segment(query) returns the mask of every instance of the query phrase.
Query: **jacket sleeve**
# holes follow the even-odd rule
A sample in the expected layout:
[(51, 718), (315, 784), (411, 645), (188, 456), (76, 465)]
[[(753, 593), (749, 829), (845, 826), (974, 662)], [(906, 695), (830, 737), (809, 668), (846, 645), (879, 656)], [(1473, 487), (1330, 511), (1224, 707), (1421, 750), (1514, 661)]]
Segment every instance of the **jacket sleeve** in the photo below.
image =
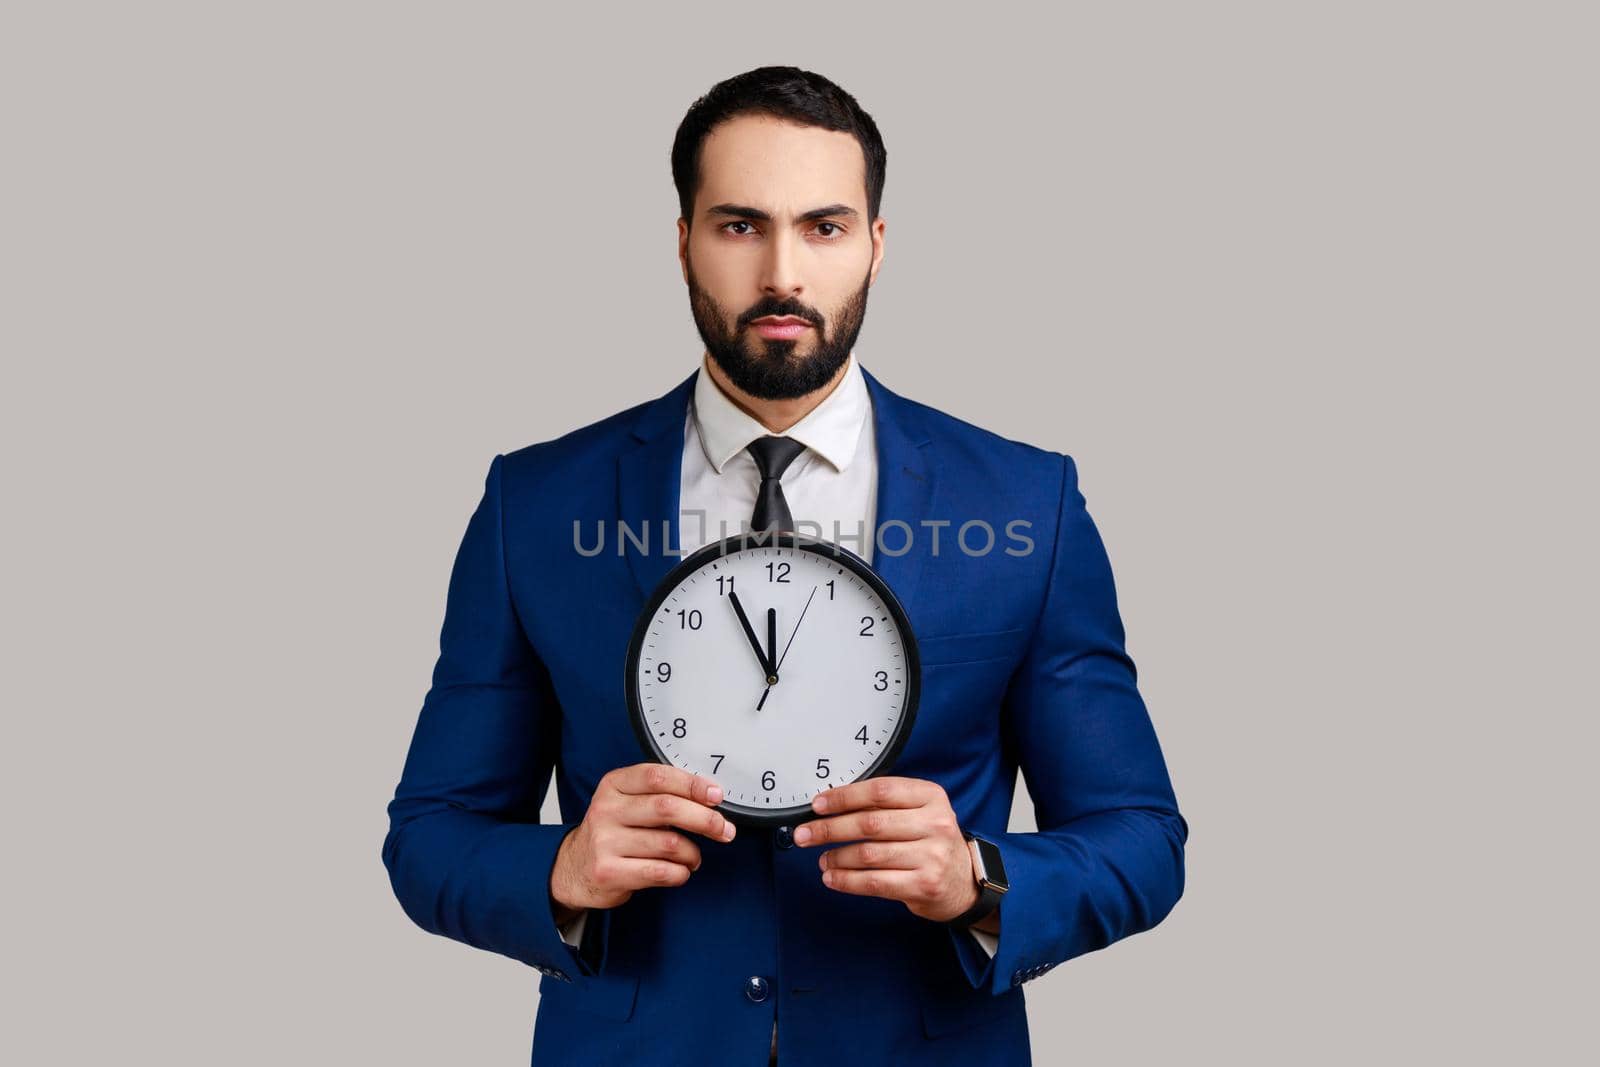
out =
[(541, 824), (538, 818), (559, 749), (561, 715), (547, 669), (527, 640), (508, 589), (502, 525), (502, 456), (492, 461), (482, 498), (468, 524), (450, 578), (439, 654), (394, 797), (388, 806), (389, 826), (381, 852), (395, 894), (405, 913), (424, 930), (517, 959), (561, 980), (571, 981), (602, 972), (608, 912), (588, 922), (582, 950), (565, 942), (557, 927), (548, 884), (560, 842), (579, 823)]
[(1135, 665), (1127, 654), (1108, 556), (1079, 490), (1075, 461), (1063, 454), (1060, 510), (1046, 596), (1028, 647), (1008, 687), (1001, 712), (1006, 744), (1016, 755), (1036, 811), (1037, 832), (990, 835), (1001, 852), (1010, 888), (1002, 899), (998, 952), (990, 959), (952, 928), (961, 965), (974, 987), (999, 995), (1074, 957), (1157, 925), (1182, 896), (1187, 822), (1179, 812), (1157, 737), (1137, 687)]

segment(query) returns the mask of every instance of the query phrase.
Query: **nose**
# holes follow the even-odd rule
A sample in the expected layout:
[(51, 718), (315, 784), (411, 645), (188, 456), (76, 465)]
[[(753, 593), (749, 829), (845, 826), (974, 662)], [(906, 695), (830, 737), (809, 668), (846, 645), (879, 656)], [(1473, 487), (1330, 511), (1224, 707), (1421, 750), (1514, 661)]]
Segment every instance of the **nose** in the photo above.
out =
[(799, 272), (799, 251), (795, 246), (797, 238), (791, 233), (780, 228), (768, 243), (766, 255), (762, 267), (763, 272), (761, 282), (764, 294), (779, 300), (799, 297), (803, 293)]

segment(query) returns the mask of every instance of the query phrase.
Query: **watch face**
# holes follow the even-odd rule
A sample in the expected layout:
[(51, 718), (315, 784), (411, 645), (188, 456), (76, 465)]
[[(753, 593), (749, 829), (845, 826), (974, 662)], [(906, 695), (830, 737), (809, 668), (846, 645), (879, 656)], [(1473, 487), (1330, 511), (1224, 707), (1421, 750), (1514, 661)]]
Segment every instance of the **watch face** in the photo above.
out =
[(1000, 851), (992, 842), (978, 838), (974, 838), (968, 843), (973, 852), (979, 880), (1003, 894), (1008, 888), (1008, 881)]
[(899, 601), (865, 561), (840, 546), (790, 533), (755, 535), (746, 533), (706, 546), (680, 562), (658, 587), (636, 625), (627, 658), (626, 690), (632, 720), (648, 758), (713, 778), (725, 788), (721, 811), (738, 824), (771, 826), (807, 818), (814, 794), (887, 771), (904, 745), (914, 721), (920, 686), (920, 666), (914, 637)]

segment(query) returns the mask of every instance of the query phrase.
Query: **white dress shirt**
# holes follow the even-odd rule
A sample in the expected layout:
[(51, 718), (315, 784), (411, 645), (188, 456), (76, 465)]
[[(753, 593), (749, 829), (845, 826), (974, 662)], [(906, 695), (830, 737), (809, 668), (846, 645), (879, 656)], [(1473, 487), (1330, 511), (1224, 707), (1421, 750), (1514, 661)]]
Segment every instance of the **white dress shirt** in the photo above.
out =
[[(853, 351), (840, 381), (821, 402), (782, 434), (807, 446), (781, 475), (782, 491), (800, 532), (834, 541), (871, 562), (877, 493), (877, 459), (870, 396)], [(747, 445), (772, 432), (736, 405), (714, 382), (707, 368), (710, 356), (704, 356), (685, 423), (680, 495), (679, 544), (684, 554), (748, 528), (754, 512), (761, 473)]]
[[(780, 483), (799, 532), (833, 541), (871, 562), (876, 518), (878, 467), (870, 395), (853, 350), (839, 384), (800, 420), (781, 433), (807, 446), (782, 474)], [(704, 353), (684, 428), (680, 489), (679, 548), (683, 554), (747, 529), (754, 512), (761, 473), (746, 446), (772, 432), (738, 406), (710, 377), (710, 356)], [(566, 943), (578, 945), (588, 914), (586, 910), (560, 931)], [(997, 953), (998, 937), (969, 927), (969, 932), (990, 957)]]

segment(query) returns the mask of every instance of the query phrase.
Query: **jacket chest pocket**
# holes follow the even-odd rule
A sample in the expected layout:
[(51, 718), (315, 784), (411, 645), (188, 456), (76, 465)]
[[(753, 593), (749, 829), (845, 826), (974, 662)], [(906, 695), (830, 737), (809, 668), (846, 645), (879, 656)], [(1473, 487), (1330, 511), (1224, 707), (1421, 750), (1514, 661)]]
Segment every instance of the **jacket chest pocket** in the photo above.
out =
[(917, 645), (920, 659), (924, 667), (947, 666), (1009, 658), (1019, 658), (1026, 642), (1027, 631), (1024, 627), (1009, 629), (950, 633), (918, 638)]
[(1028, 630), (1014, 629), (944, 634), (918, 640), (921, 663), (921, 689), (917, 715), (908, 744), (896, 766), (896, 773), (941, 780), (959, 776), (972, 760), (998, 752), (1001, 709), (1009, 679), (1025, 648)]

